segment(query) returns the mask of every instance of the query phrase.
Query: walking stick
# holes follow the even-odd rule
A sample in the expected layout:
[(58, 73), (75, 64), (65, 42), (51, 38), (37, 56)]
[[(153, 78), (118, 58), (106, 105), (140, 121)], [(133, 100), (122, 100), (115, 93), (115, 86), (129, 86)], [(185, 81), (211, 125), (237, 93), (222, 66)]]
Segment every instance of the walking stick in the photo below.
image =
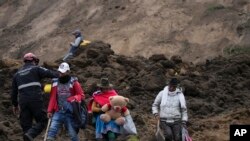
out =
[(47, 139), (47, 136), (48, 132), (51, 122), (51, 118), (49, 118), (46, 130), (44, 137), (44, 141), (48, 140)]

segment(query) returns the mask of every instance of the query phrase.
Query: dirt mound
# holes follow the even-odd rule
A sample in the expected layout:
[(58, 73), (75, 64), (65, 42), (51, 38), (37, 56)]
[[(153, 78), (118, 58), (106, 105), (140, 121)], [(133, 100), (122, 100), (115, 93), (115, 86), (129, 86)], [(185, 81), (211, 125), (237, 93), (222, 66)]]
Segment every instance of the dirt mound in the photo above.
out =
[[(194, 65), (195, 64), (185, 62), (181, 57), (177, 56), (168, 59), (160, 54), (152, 56), (148, 59), (141, 57), (127, 57), (115, 54), (110, 44), (100, 41), (95, 41), (85, 47), (79, 48), (79, 54), (69, 62), (73, 73), (77, 76), (83, 87), (88, 98), (93, 90), (95, 83), (99, 82), (99, 78), (104, 75), (108, 76), (115, 87), (119, 94), (130, 98), (130, 102), (128, 106), (130, 110), (137, 127), (140, 140), (154, 140), (153, 136), (155, 129), (155, 120), (151, 113), (151, 105), (158, 92), (165, 86), (167, 81), (172, 77), (176, 77), (181, 80), (181, 86), (183, 87), (187, 102), (189, 118), (189, 130), (194, 140), (216, 140), (225, 141), (229, 139), (229, 124), (249, 123), (249, 107), (250, 103), (249, 99), (250, 81), (250, 56), (242, 54), (228, 58), (220, 57), (208, 61), (204, 64)], [(13, 116), (11, 112), (10, 91), (11, 79), (18, 66), (6, 65), (6, 60), (0, 62), (3, 67), (0, 72), (0, 81), (3, 82), (0, 88), (1, 92), (0, 101), (2, 105), (0, 109), (0, 136), (6, 140), (21, 140), (21, 130), (17, 118)], [(89, 126), (85, 133), (81, 131), (80, 135), (82, 139), (93, 138), (93, 127)], [(43, 65), (49, 68), (56, 69), (61, 60), (60, 58), (55, 62), (47, 62)]]

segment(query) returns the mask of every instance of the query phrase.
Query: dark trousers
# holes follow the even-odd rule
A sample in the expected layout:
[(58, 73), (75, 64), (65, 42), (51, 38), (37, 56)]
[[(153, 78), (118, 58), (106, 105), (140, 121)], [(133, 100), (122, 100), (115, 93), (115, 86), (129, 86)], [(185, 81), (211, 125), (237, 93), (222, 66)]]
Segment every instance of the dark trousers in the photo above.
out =
[(72, 46), (71, 47), (69, 52), (73, 54), (71, 55), (75, 55), (76, 51), (77, 51), (78, 47)]
[[(33, 138), (34, 138), (41, 133), (46, 126), (47, 122), (47, 118), (45, 109), (42, 101), (35, 101), (31, 102), (28, 102), (20, 104), (20, 110), (21, 108), (20, 117), (20, 123), (23, 130), (24, 134), (27, 133)], [(35, 119), (36, 123), (34, 125), (33, 123), (33, 119)]]
[(163, 132), (165, 137), (165, 141), (181, 141), (181, 132), (182, 126), (180, 122), (168, 123), (165, 121), (161, 121), (160, 124), (160, 128), (161, 128)]

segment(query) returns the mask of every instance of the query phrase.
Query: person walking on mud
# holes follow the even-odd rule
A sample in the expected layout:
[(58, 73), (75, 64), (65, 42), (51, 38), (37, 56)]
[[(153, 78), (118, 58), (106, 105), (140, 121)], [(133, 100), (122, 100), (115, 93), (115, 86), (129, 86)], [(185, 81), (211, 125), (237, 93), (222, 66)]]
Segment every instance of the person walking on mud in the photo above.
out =
[[(58, 73), (54, 72), (51, 71), (45, 68), (37, 66), (39, 62), (39, 59), (32, 53), (28, 53), (24, 55), (23, 60), (25, 64), (20, 68), (14, 76), (13, 78), (12, 85), (12, 91), (11, 98), (13, 106), (13, 112), (16, 116), (20, 111), (20, 122), (23, 132), (23, 140), (26, 141), (31, 141), (42, 132), (45, 127), (46, 127), (47, 121), (46, 113), (44, 107), (42, 95), (42, 90), (40, 81), (44, 78), (53, 78), (58, 77)], [(33, 118), (36, 120), (36, 124), (32, 124)]]
[(152, 106), (152, 112), (154, 115), (156, 119), (160, 121), (160, 128), (163, 132), (164, 133), (165, 141), (181, 141), (181, 131), (183, 126), (186, 127), (186, 123), (188, 119), (186, 103), (185, 98), (182, 92), (178, 87), (177, 89), (178, 81), (176, 78), (172, 78), (170, 81), (169, 85), (165, 87), (162, 91), (159, 92)]
[(57, 78), (53, 79), (53, 86), (50, 95), (50, 97), (48, 109), (48, 115), (47, 113), (48, 118), (52, 118), (51, 124), (48, 133), (47, 141), (55, 141), (57, 133), (62, 126), (64, 124), (72, 141), (79, 141), (78, 132), (78, 130), (80, 130), (75, 127), (75, 120), (74, 113), (73, 102), (81, 103), (82, 100), (84, 100), (85, 96), (81, 87), (81, 86), (76, 77), (74, 77), (70, 76), (70, 69), (69, 65), (65, 62), (60, 64), (58, 70), (60, 74), (59, 78)]
[(70, 43), (70, 49), (68, 53), (67, 53), (63, 59), (64, 63), (65, 62), (70, 58), (74, 56), (78, 48), (83, 41), (83, 35), (82, 37), (81, 32), (80, 30), (76, 30), (73, 32), (72, 33), (75, 37), (75, 41)]

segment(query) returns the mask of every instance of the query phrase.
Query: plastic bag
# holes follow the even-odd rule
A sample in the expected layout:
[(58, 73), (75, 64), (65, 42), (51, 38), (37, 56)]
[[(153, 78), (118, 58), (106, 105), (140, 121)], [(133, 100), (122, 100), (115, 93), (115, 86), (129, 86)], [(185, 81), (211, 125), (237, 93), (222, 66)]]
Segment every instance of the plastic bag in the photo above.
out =
[(192, 141), (192, 139), (189, 135), (188, 130), (184, 127), (182, 127), (182, 141)]
[(157, 124), (157, 129), (155, 135), (157, 141), (165, 141), (165, 138), (163, 133), (160, 127), (160, 121), (158, 121)]
[(121, 134), (126, 134), (133, 135), (137, 134), (137, 131), (135, 125), (131, 116), (132, 115), (127, 115), (125, 118), (125, 124), (122, 126), (121, 126), (120, 130)]

